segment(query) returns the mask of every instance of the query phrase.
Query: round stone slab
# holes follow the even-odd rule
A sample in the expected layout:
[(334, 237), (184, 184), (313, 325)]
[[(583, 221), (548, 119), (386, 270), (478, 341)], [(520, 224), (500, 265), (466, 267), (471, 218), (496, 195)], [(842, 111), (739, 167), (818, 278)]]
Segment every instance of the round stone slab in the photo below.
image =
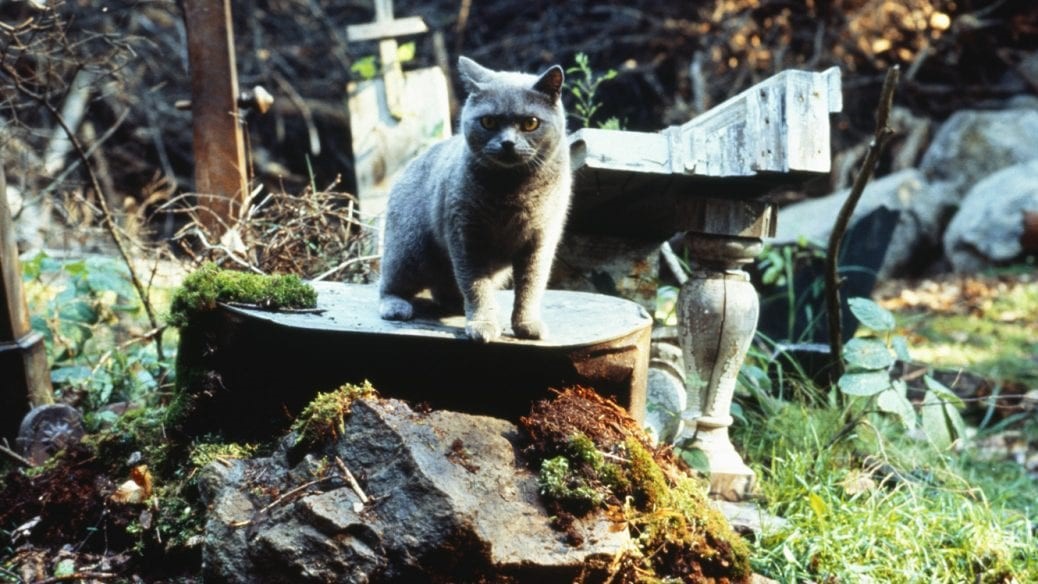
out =
[[(419, 298), (415, 303), (416, 317), (409, 321), (388, 321), (380, 318), (378, 308), (378, 292), (376, 286), (320, 282), (311, 283), (318, 292), (317, 310), (311, 311), (289, 312), (268, 311), (229, 306), (228, 310), (285, 327), (357, 334), (371, 334), (419, 337), (429, 339), (453, 339), (466, 340), (464, 315), (443, 315), (430, 301)], [(542, 307), (544, 320), (549, 330), (549, 338), (541, 340), (526, 340), (512, 337), (510, 318), (514, 296), (511, 290), (497, 291), (500, 324), (504, 333), (495, 343), (531, 345), (545, 347), (572, 347), (589, 345), (619, 338), (651, 325), (651, 319), (644, 309), (637, 304), (620, 298), (594, 293), (552, 290), (546, 291)]]
[(551, 397), (550, 389), (582, 384), (614, 398), (637, 419), (644, 419), (651, 318), (638, 304), (620, 298), (582, 292), (550, 290), (545, 295), (541, 313), (550, 335), (541, 341), (514, 338), (509, 325), (513, 296), (511, 290), (497, 293), (503, 336), (491, 343), (477, 343), (465, 336), (463, 316), (437, 313), (429, 300), (417, 302), (415, 320), (404, 322), (381, 320), (376, 286), (317, 282), (317, 309), (308, 311), (271, 311), (226, 305), (210, 318), (181, 331), (180, 361), (191, 384), (186, 390), (198, 397), (197, 418), (187, 432), (193, 434), (219, 431), (236, 439), (260, 439), (283, 430), (317, 392), (327, 392), (347, 383), (371, 382), (381, 395), (439, 408), (516, 420), (529, 413), (532, 401)]

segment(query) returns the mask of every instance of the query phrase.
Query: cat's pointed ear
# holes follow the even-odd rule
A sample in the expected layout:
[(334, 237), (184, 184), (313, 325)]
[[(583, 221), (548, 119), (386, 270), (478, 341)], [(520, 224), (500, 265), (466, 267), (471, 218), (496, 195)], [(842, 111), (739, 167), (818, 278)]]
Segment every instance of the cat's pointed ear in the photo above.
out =
[(534, 85), (534, 89), (550, 96), (553, 101), (557, 101), (560, 96), (564, 78), (563, 70), (559, 65), (555, 65), (542, 74)]
[(489, 81), (492, 71), (482, 66), (473, 60), (461, 55), (458, 60), (458, 68), (461, 79), (467, 91), (471, 93), (475, 93), (479, 91), (482, 85)]

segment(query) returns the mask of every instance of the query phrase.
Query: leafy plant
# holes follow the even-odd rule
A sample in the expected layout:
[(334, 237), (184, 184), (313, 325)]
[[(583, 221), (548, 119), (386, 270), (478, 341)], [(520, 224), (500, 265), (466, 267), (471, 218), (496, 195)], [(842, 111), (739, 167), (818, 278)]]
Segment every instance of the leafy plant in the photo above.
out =
[[(570, 92), (574, 99), (573, 111), (569, 115), (576, 119), (583, 128), (592, 127), (592, 121), (601, 106), (597, 94), (600, 84), (613, 79), (618, 75), (617, 70), (611, 69), (601, 74), (596, 74), (590, 66), (588, 57), (586, 53), (580, 52), (575, 55), (574, 59), (575, 65), (567, 69), (566, 73), (571, 76), (568, 86)], [(600, 129), (621, 129), (621, 123), (617, 118), (613, 117), (599, 124)]]
[(965, 436), (965, 425), (958, 411), (963, 405), (961, 400), (949, 389), (928, 374), (924, 379), (926, 390), (919, 416), (907, 396), (908, 387), (905, 380), (891, 375), (897, 360), (909, 361), (908, 342), (903, 336), (893, 334), (896, 322), (892, 314), (871, 300), (863, 298), (852, 298), (848, 301), (852, 311), (863, 327), (873, 330), (874, 336), (853, 338), (842, 348), (846, 371), (838, 380), (838, 387), (846, 395), (857, 398), (868, 398), (881, 412), (893, 416), (909, 431), (921, 426), (931, 443), (939, 449), (946, 449), (954, 440)]
[(167, 380), (171, 362), (159, 358), (154, 345), (140, 342), (150, 337), (135, 334), (140, 326), (142, 307), (124, 264), (111, 258), (94, 256), (83, 259), (57, 259), (42, 252), (23, 264), (23, 276), (31, 306), (31, 325), (44, 336), (51, 369), (51, 379), (57, 392), (66, 400), (81, 404), (89, 421), (100, 422), (111, 421), (113, 413), (96, 413), (101, 407), (116, 401), (141, 403)]
[[(378, 76), (381, 72), (377, 59), (375, 55), (365, 55), (355, 60), (350, 67), (351, 72), (360, 80), (371, 80)], [(416, 46), (414, 42), (408, 42), (398, 46), (396, 54), (397, 63), (402, 64), (414, 60), (416, 53)]]

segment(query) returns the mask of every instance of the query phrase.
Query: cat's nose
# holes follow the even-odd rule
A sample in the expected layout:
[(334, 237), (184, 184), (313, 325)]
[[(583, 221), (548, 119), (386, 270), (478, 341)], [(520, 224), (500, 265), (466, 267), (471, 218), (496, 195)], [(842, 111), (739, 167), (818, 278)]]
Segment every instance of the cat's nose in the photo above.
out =
[(511, 140), (505, 140), (501, 141), (501, 146), (503, 151), (507, 153), (512, 153), (515, 149), (515, 142)]

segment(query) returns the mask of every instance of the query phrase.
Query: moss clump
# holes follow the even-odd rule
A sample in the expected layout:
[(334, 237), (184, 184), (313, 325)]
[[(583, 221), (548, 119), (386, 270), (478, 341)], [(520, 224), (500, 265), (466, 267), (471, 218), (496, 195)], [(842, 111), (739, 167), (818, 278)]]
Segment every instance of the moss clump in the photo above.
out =
[(345, 429), (344, 425), (352, 404), (357, 399), (377, 396), (377, 392), (367, 380), (362, 385), (346, 384), (331, 392), (319, 393), (302, 411), (290, 428), (297, 435), (292, 450), (308, 450), (341, 436)]
[(639, 546), (655, 574), (659, 576), (679, 577), (686, 581), (699, 581), (719, 579), (738, 581), (748, 580), (751, 574), (749, 559), (749, 548), (745, 541), (735, 533), (721, 513), (711, 505), (701, 484), (689, 475), (674, 476), (670, 481), (650, 451), (638, 440), (632, 437), (624, 443), (630, 460), (628, 467), (636, 507), (628, 512), (628, 517)]
[(197, 443), (192, 448), (188, 458), (192, 466), (196, 469), (200, 469), (215, 461), (231, 459), (239, 460), (253, 457), (259, 449), (259, 445), (247, 443), (243, 444), (235, 443)]
[(609, 499), (627, 492), (629, 486), (622, 468), (615, 464), (607, 462), (605, 457), (596, 447), (593, 441), (584, 434), (579, 432), (572, 436), (564, 455), (546, 459), (541, 464), (539, 475), (539, 484), (542, 495), (558, 502), (567, 510), (579, 515), (601, 506)]
[(540, 462), (540, 487), (549, 511), (557, 518), (556, 527), (567, 532), (568, 540), (576, 544), (582, 540), (571, 531), (572, 517), (600, 509), (613, 518), (621, 512), (637, 544), (637, 550), (615, 559), (609, 571), (617, 582), (675, 581), (686, 582), (746, 582), (750, 578), (749, 548), (707, 498), (705, 484), (688, 474), (669, 449), (653, 450), (646, 436), (622, 409), (588, 389), (578, 388), (562, 391), (554, 400), (536, 403), (530, 416), (520, 420), (531, 441), (526, 451)]
[(543, 461), (539, 475), (540, 492), (545, 496), (563, 503), (567, 508), (574, 509), (579, 512), (585, 512), (601, 505), (605, 499), (605, 494), (590, 484), (589, 479), (571, 471), (568, 459), (561, 456)]
[(269, 276), (221, 269), (211, 263), (206, 263), (187, 277), (173, 295), (170, 311), (170, 323), (181, 328), (189, 323), (193, 315), (214, 310), (219, 302), (236, 302), (252, 304), (268, 309), (289, 308), (313, 308), (316, 304), (316, 292), (313, 287), (293, 275)]

